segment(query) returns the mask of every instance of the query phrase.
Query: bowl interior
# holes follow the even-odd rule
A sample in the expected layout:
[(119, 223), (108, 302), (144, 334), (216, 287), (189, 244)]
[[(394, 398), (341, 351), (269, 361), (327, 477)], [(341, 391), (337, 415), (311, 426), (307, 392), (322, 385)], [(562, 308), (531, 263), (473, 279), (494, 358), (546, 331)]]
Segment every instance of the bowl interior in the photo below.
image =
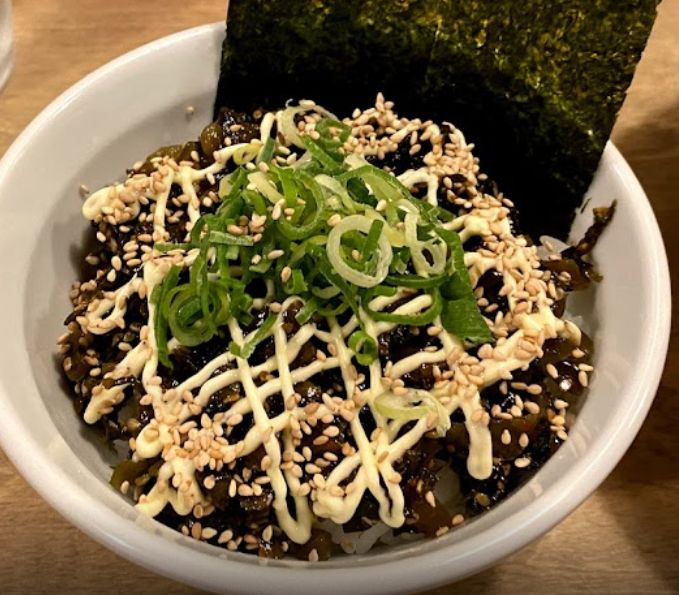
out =
[[(374, 593), (419, 588), (460, 577), (485, 567), (550, 528), (592, 491), (615, 464), (633, 438), (651, 401), (665, 354), (669, 317), (666, 261), (657, 229), (643, 192), (615, 148), (609, 144), (589, 193), (589, 207), (619, 201), (617, 215), (596, 249), (596, 264), (606, 277), (601, 285), (570, 300), (569, 310), (595, 338), (597, 370), (589, 396), (576, 421), (569, 440), (529, 483), (499, 506), (464, 527), (442, 538), (310, 567), (294, 561), (262, 564), (255, 559), (199, 544), (137, 514), (127, 500), (107, 485), (114, 457), (77, 418), (61, 382), (54, 355), (55, 340), (63, 331), (63, 320), (69, 312), (68, 289), (77, 274), (88, 224), (80, 214), (79, 184), (94, 189), (120, 178), (126, 167), (159, 146), (194, 138), (209, 120), (215, 86), (222, 27), (214, 25), (168, 38), (125, 57), (86, 79), (31, 126), (0, 166), (0, 264), (12, 289), (0, 294), (0, 332), (16, 339), (4, 349), (0, 364), (0, 440), (21, 471), (56, 508), (92, 535), (127, 556), (154, 569), (205, 588), (218, 589), (225, 574), (239, 578), (230, 588), (235, 591), (268, 591), (290, 582), (301, 592), (314, 590), (321, 571), (331, 591), (364, 590), (367, 583)], [(572, 235), (578, 238), (591, 221), (590, 209), (575, 221)], [(364, 582), (378, 564), (391, 569), (380, 582)], [(417, 557), (417, 571), (399, 561)], [(183, 558), (182, 570), (173, 567), (172, 556)], [(185, 111), (190, 104), (196, 110), (191, 118)]]

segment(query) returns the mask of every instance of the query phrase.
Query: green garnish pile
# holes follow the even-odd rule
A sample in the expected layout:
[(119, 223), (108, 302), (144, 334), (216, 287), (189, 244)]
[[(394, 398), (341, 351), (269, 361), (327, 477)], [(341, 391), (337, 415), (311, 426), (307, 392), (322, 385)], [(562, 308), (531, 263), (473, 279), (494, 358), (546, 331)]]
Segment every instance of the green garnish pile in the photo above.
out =
[[(293, 165), (281, 167), (273, 158), (277, 148), (273, 139), (245, 146), (236, 162), (237, 167), (219, 181), (220, 206), (212, 213), (202, 215), (192, 228), (186, 244), (155, 244), (158, 251), (182, 250), (187, 256), (196, 255), (189, 267), (173, 266), (151, 297), (156, 309), (154, 325), (160, 363), (172, 368), (168, 346), (170, 336), (186, 347), (196, 346), (228, 331), (225, 327), (232, 318), (245, 327), (255, 327), (254, 303), (266, 293), (266, 305), (296, 296), (304, 303), (295, 318), (302, 325), (317, 317), (328, 318), (355, 315), (360, 325), (347, 341), (359, 364), (367, 365), (377, 357), (377, 338), (369, 333), (370, 321), (412, 326), (437, 324), (469, 345), (492, 341), (492, 334), (477, 307), (467, 270), (460, 236), (443, 225), (454, 217), (451, 212), (414, 197), (395, 176), (354, 155), (346, 156), (340, 150), (351, 131), (344, 123), (325, 117), (317, 123), (314, 137), (299, 137), (307, 152)], [(432, 299), (424, 310), (406, 314), (373, 308), (370, 301), (379, 296), (396, 296), (398, 291), (408, 298), (427, 293)], [(230, 344), (230, 351), (246, 360), (269, 333), (278, 314), (271, 310), (245, 345)], [(259, 233), (229, 232), (254, 218), (264, 222)]]

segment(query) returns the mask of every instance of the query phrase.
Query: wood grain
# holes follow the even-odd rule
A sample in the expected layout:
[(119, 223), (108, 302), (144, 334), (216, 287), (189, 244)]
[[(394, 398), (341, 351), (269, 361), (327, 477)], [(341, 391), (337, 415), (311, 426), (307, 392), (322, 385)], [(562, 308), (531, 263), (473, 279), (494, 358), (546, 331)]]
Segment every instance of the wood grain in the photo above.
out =
[[(575, 513), (541, 539), (490, 570), (458, 584), (431, 593), (493, 593), (679, 593), (679, 345), (675, 323), (666, 368), (654, 407), (633, 447), (606, 482)], [(181, 29), (221, 19), (225, 8), (225, 1), (147, 0), (143, 2), (131, 0), (14, 0), (17, 66), (8, 86), (0, 95), (0, 154), (45, 105), (91, 70), (139, 45)], [(0, 452), (0, 592), (5, 593), (91, 593), (190, 593), (195, 591), (156, 576), (120, 558), (92, 541), (51, 510), (17, 473)], [(665, 0), (660, 6), (659, 17), (613, 136), (646, 189), (664, 233), (676, 291), (679, 263), (679, 0)]]

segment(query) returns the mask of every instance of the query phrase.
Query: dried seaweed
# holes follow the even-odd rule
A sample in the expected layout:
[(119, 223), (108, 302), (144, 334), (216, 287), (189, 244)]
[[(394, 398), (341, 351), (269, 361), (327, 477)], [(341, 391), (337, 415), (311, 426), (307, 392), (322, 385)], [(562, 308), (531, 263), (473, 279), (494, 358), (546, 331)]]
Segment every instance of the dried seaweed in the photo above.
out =
[(574, 213), (589, 185), (626, 93), (655, 17), (656, 0), (561, 0), (548, 2), (544, 0), (468, 0), (464, 1), (442, 0), (439, 5), (442, 25), (435, 43), (422, 94), (436, 117), (449, 118), (475, 142), (484, 167), (519, 206), (523, 228), (533, 234), (545, 233), (561, 237), (566, 236)]
[(312, 98), (339, 112), (373, 101), (377, 89), (401, 100), (419, 93), (413, 84), (424, 80), (438, 25), (438, 3), (421, 0), (390, 1), (376, 0), (316, 0), (308, 1), (232, 0), (230, 4), (226, 39), (223, 47), (222, 68), (216, 105), (247, 109), (258, 107), (277, 108), (289, 98)]

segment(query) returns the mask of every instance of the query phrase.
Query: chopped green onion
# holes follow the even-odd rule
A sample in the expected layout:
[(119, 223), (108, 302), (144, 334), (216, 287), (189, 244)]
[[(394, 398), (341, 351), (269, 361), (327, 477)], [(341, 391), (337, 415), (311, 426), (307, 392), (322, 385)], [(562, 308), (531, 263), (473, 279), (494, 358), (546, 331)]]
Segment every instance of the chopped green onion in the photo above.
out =
[(486, 321), (480, 313), (476, 302), (468, 299), (459, 299), (446, 301), (442, 310), (441, 317), (442, 326), (449, 332), (464, 341), (469, 345), (479, 345), (485, 343), (492, 343), (494, 339)]
[(377, 356), (378, 350), (376, 340), (362, 330), (357, 330), (349, 338), (348, 343), (348, 347), (354, 352), (357, 362), (362, 365), (368, 365), (372, 363)]
[(427, 391), (419, 389), (410, 389), (406, 395), (396, 395), (391, 392), (382, 393), (373, 402), (376, 411), (388, 419), (393, 419), (400, 422), (404, 422), (422, 419), (432, 413), (436, 414), (438, 421), (436, 428), (436, 432), (439, 437), (444, 436), (451, 425), (449, 413), (436, 397)]
[(338, 295), (341, 291), (335, 286), (331, 286), (323, 288), (312, 287), (311, 292), (317, 297), (323, 299), (330, 299)]
[(243, 198), (252, 206), (255, 212), (259, 215), (268, 215), (267, 204), (265, 201), (263, 196), (257, 192), (250, 190), (245, 189), (242, 194)]
[[(447, 244), (441, 239), (432, 239), (424, 242), (418, 239), (417, 228), (418, 216), (413, 213), (406, 213), (404, 222), (406, 242), (411, 254), (413, 265), (418, 275), (427, 279), (430, 275), (440, 275), (445, 270), (447, 262)], [(432, 262), (430, 263), (425, 254), (428, 253)]]
[(288, 207), (295, 207), (299, 193), (293, 170), (285, 168), (276, 168), (274, 171), (280, 180), (286, 205)]
[(432, 304), (425, 310), (415, 314), (402, 314), (372, 310), (368, 304), (364, 304), (364, 308), (367, 314), (374, 320), (394, 323), (409, 326), (422, 326), (430, 324), (441, 314), (443, 305), (439, 291), (435, 289), (431, 292)]
[(191, 243), (155, 243), (153, 247), (156, 250), (160, 252), (169, 252), (173, 250), (188, 250), (193, 247)]
[(250, 266), (250, 271), (258, 274), (263, 275), (271, 269), (273, 265), (273, 261), (264, 258), (256, 264)]
[(387, 276), (392, 257), (392, 250), (389, 242), (379, 228), (376, 270), (373, 275), (359, 271), (346, 262), (342, 256), (341, 244), (343, 235), (351, 231), (357, 231), (369, 235), (373, 224), (363, 215), (352, 215), (341, 220), (329, 233), (326, 248), (328, 259), (337, 273), (349, 282), (360, 287), (372, 287), (381, 283)]
[(341, 202), (341, 206), (348, 210), (350, 213), (354, 213), (360, 206), (351, 197), (347, 189), (334, 178), (326, 174), (318, 174), (315, 179), (321, 187), (327, 191), (329, 197), (335, 196), (339, 198)]
[(297, 322), (301, 325), (303, 325), (307, 323), (319, 309), (319, 303), (318, 299), (314, 297), (308, 300), (299, 312), (295, 316)]
[(330, 128), (335, 128), (339, 130), (339, 142), (344, 144), (351, 134), (351, 127), (335, 119), (329, 118), (323, 118), (315, 125), (315, 129), (321, 136), (330, 137)]
[(402, 422), (415, 420), (423, 418), (431, 412), (431, 408), (423, 403), (418, 405), (418, 399), (404, 396), (397, 396), (390, 392), (384, 392), (373, 401), (374, 406), (378, 413), (389, 419), (393, 419)]
[(237, 357), (247, 360), (254, 352), (258, 344), (267, 338), (276, 321), (278, 316), (274, 314), (270, 314), (252, 335), (252, 338), (241, 346), (232, 341), (229, 346), (230, 352)]
[(372, 223), (363, 247), (362, 254), (364, 260), (368, 260), (374, 252), (378, 245), (378, 242), (384, 227), (384, 221), (376, 219)]
[(275, 149), (275, 140), (269, 136), (266, 141), (257, 159), (257, 163), (263, 162), (266, 163), (270, 162), (273, 157)]
[(288, 144), (303, 148), (300, 136), (296, 126), (295, 117), (306, 110), (302, 107), (296, 106), (292, 106), (286, 108), (277, 115), (278, 130)]
[(326, 318), (336, 317), (339, 316), (345, 312), (350, 308), (350, 304), (346, 301), (338, 303), (331, 306), (321, 307), (317, 309), (318, 314)]
[(319, 184), (310, 176), (303, 172), (298, 172), (301, 183), (310, 191), (306, 194), (313, 204), (313, 211), (309, 219), (303, 223), (293, 224), (282, 217), (276, 221), (277, 228), (283, 236), (291, 240), (300, 240), (305, 239), (314, 234), (320, 227), (323, 223), (324, 208), (323, 207), (323, 196)]
[(261, 143), (257, 138), (257, 140), (249, 143), (235, 150), (232, 157), (234, 162), (238, 165), (243, 165), (255, 159), (259, 153)]
[(441, 285), (441, 292), (445, 302), (442, 310), (441, 321), (444, 328), (452, 334), (472, 345), (478, 345), (484, 343), (489, 343), (494, 340), (493, 335), (477, 306), (468, 272), (464, 264), (464, 252), (461, 241), (457, 233), (439, 229), (439, 234), (445, 239), (452, 254), (452, 259), (456, 272), (445, 284)]
[(320, 265), (318, 270), (321, 275), (325, 277), (328, 282), (338, 288), (348, 305), (354, 312), (358, 312), (359, 308), (357, 297), (357, 290), (333, 269), (325, 251), (321, 249), (315, 249), (313, 252)]
[(255, 244), (252, 238), (248, 236), (239, 236), (220, 231), (210, 231), (208, 234), (208, 242), (216, 244), (222, 244), (234, 246), (251, 246)]
[(200, 217), (194, 224), (190, 232), (190, 238), (191, 244), (195, 247), (201, 247), (201, 238), (204, 231), (209, 231), (211, 227), (216, 227), (220, 225), (220, 220), (218, 216), (213, 214), (208, 214)]
[(222, 200), (234, 198), (247, 180), (247, 171), (243, 168), (237, 168), (235, 171), (228, 175), (223, 177), (220, 181), (218, 191), (218, 195)]
[(304, 279), (302, 271), (296, 269), (292, 271), (291, 276), (289, 280), (283, 284), (283, 288), (285, 292), (289, 295), (299, 295), (307, 291), (307, 285)]
[(257, 190), (260, 193), (268, 199), (273, 205), (284, 198), (272, 183), (271, 177), (261, 171), (257, 171), (250, 174), (249, 173), (248, 180)]
[(365, 164), (341, 174), (337, 178), (340, 183), (344, 183), (354, 178), (360, 178), (372, 187), (377, 187), (377, 191), (373, 188), (378, 198), (394, 202), (402, 198), (413, 201), (417, 201), (408, 190), (396, 177), (381, 169), (364, 162)]
[(154, 287), (151, 297), (151, 303), (155, 306), (154, 333), (159, 362), (167, 368), (172, 368), (172, 364), (169, 358), (167, 331), (167, 317), (163, 305), (165, 300), (165, 296), (174, 289), (178, 282), (181, 270), (179, 267), (171, 267), (161, 285)]
[(362, 296), (362, 301), (367, 302), (371, 300), (376, 297), (381, 296), (393, 297), (397, 292), (397, 288), (392, 286), (384, 285), (380, 285), (366, 290), (365, 291)]
[(341, 170), (341, 162), (339, 162), (335, 159), (315, 140), (307, 136), (302, 137), (302, 142), (313, 158), (317, 160), (328, 172), (333, 173)]
[(402, 274), (400, 275), (388, 275), (384, 282), (395, 287), (416, 288), (426, 289), (440, 286), (445, 283), (451, 278), (448, 274), (424, 278), (417, 275)]
[(224, 256), (226, 260), (237, 260), (239, 256), (239, 249), (237, 245), (232, 245), (222, 244), (225, 248)]

